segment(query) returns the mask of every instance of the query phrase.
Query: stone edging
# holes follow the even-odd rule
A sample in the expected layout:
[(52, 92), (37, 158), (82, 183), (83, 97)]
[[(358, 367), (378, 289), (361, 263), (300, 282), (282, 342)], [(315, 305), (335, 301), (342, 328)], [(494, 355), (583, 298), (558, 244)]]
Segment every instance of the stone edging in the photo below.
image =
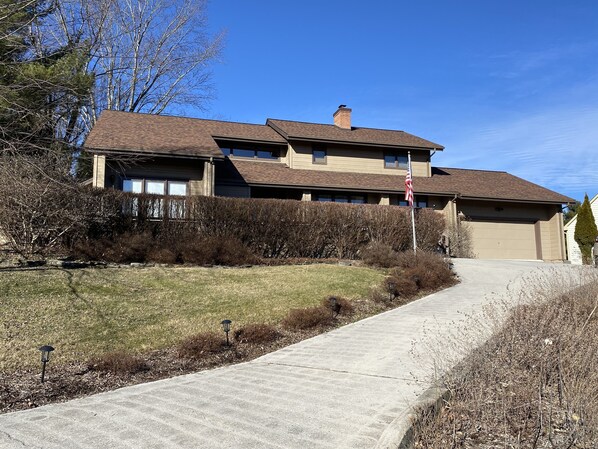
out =
[(444, 402), (448, 400), (450, 393), (448, 389), (437, 386), (432, 386), (417, 398), (416, 403), (393, 420), (384, 431), (378, 440), (375, 449), (413, 449), (413, 427), (417, 422), (420, 410), (432, 408), (437, 409), (443, 406)]

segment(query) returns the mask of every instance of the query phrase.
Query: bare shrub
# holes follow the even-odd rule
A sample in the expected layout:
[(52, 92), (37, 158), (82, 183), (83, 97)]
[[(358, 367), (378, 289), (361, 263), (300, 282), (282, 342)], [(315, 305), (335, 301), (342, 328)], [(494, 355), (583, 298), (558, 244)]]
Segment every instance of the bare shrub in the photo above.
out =
[(133, 355), (124, 351), (112, 351), (91, 359), (88, 365), (90, 370), (109, 372), (117, 374), (134, 374), (149, 370), (148, 364), (141, 358)]
[(180, 357), (198, 359), (211, 354), (222, 352), (227, 348), (222, 336), (214, 332), (202, 332), (191, 336), (190, 336), (181, 341), (178, 347), (178, 353)]
[(410, 298), (416, 295), (419, 289), (417, 279), (413, 276), (408, 275), (397, 278), (394, 285), (394, 296), (401, 298)]
[[(446, 226), (444, 216), (439, 212), (432, 209), (420, 209), (415, 215), (417, 245), (418, 249), (425, 251), (433, 251), (436, 247), (439, 240)], [(413, 248), (411, 243), (411, 248)]]
[(192, 264), (203, 265), (215, 265), (236, 266), (252, 264), (256, 263), (257, 259), (253, 253), (239, 240), (235, 238), (230, 238), (215, 236), (210, 237), (198, 238), (188, 241), (181, 249), (181, 257), (183, 262)]
[(369, 295), (369, 299), (373, 302), (378, 304), (382, 304), (388, 306), (396, 295), (393, 293), (391, 294), (387, 288), (376, 287), (371, 289)]
[(399, 253), (387, 244), (379, 242), (372, 242), (362, 249), (360, 253), (361, 260), (367, 265), (376, 267), (389, 268), (397, 266), (398, 262)]
[(326, 308), (330, 310), (334, 315), (343, 315), (348, 316), (354, 314), (354, 308), (350, 300), (342, 297), (334, 296), (328, 296), (321, 301), (321, 306)]
[(449, 252), (450, 256), (462, 258), (475, 258), (475, 253), (474, 255), (471, 233), (471, 225), (465, 220), (460, 220), (458, 228), (451, 227), (446, 231), (449, 241)]
[(438, 448), (455, 447), (469, 447), (474, 441), (476, 447), (530, 447), (594, 448), (598, 439), (598, 342), (595, 337), (598, 333), (598, 282), (570, 290), (558, 289), (548, 280), (543, 280), (549, 289), (530, 301), (512, 309), (506, 320), (486, 343), (474, 351), (444, 381), (451, 394), (451, 398), (438, 414), (424, 413), (422, 422), (415, 427), (416, 447)]
[(422, 289), (434, 289), (444, 285), (451, 285), (454, 281), (454, 275), (450, 267), (447, 259), (436, 253), (424, 251), (417, 251), (417, 254), (408, 251), (400, 254), (397, 268), (391, 272), (396, 277), (408, 276), (416, 279), (418, 286)]
[(320, 306), (315, 307), (291, 309), (286, 317), (284, 318), (282, 323), (284, 327), (288, 329), (303, 330), (330, 324), (333, 319), (331, 312), (328, 308)]
[(3, 152), (0, 167), (0, 233), (7, 241), (8, 247), (13, 251), (25, 257), (34, 255), (65, 254), (70, 244), (77, 239), (86, 236), (91, 229), (110, 225), (122, 214), (118, 207), (121, 197), (118, 192), (100, 192), (81, 185), (71, 176), (69, 161), (57, 153), (43, 152), (38, 156), (12, 155)]
[(250, 343), (259, 344), (270, 343), (279, 338), (279, 334), (275, 327), (271, 325), (262, 323), (255, 324), (249, 324), (235, 331), (234, 336), (235, 340), (242, 343)]
[(176, 252), (173, 249), (161, 247), (150, 249), (147, 255), (147, 260), (153, 262), (165, 264), (173, 264), (177, 263), (179, 259)]

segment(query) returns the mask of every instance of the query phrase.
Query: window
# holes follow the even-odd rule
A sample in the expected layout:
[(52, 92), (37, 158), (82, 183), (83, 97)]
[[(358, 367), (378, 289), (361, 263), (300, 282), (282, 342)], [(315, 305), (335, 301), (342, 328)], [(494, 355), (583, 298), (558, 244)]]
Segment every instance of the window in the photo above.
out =
[(312, 155), (312, 163), (315, 164), (326, 164), (327, 162), (327, 153), (325, 148), (323, 147), (314, 146), (313, 148)]
[(135, 179), (125, 179), (123, 182), (123, 191), (127, 192), (138, 193), (142, 193), (143, 191), (143, 180)]
[(241, 148), (229, 147), (227, 148), (221, 148), (221, 150), (225, 156), (231, 156), (243, 158), (253, 158), (264, 159), (277, 160), (280, 156), (280, 152), (277, 150), (273, 150), (250, 148)]
[(175, 196), (186, 196), (187, 194), (187, 183), (185, 182), (173, 181), (169, 181), (168, 184), (168, 195)]
[[(187, 195), (188, 190), (187, 182), (183, 181), (155, 180), (149, 179), (123, 179), (123, 191), (134, 193), (143, 193), (159, 195), (167, 195), (179, 198), (167, 198), (168, 217), (172, 218), (183, 218), (185, 209), (185, 198), (180, 198)], [(145, 201), (147, 209), (147, 216), (151, 218), (162, 218), (164, 210), (164, 200), (160, 198)], [(139, 213), (139, 203), (138, 198), (132, 198), (128, 208), (131, 214), (136, 217)]]
[(164, 195), (165, 193), (166, 182), (162, 181), (146, 180), (145, 183), (145, 193), (149, 194)]
[(384, 159), (384, 164), (385, 168), (398, 169), (408, 169), (408, 159), (407, 155), (388, 153), (390, 154), (385, 154)]
[(313, 201), (322, 202), (334, 202), (341, 203), (362, 204), (366, 203), (365, 196), (363, 195), (358, 195), (336, 194), (313, 194)]
[[(417, 208), (427, 208), (428, 206), (428, 198), (425, 196), (415, 196), (414, 199), (414, 207)], [(409, 206), (409, 203), (405, 200), (401, 198), (398, 203), (399, 206)]]

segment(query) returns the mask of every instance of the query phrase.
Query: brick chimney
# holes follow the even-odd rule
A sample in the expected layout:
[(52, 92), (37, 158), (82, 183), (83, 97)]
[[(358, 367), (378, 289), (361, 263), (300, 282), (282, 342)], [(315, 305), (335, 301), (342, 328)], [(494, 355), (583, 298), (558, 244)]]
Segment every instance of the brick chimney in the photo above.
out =
[(351, 130), (351, 109), (346, 107), (346, 105), (339, 105), (337, 111), (333, 114), (334, 122), (335, 126), (339, 127), (339, 128)]

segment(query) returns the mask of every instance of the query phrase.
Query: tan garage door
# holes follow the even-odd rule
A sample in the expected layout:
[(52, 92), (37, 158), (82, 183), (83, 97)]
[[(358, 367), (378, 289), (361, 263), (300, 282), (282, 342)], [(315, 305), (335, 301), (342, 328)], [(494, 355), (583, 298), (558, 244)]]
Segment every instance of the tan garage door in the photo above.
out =
[(492, 221), (468, 221), (471, 232), (473, 251), (477, 258), (484, 259), (537, 259), (537, 252), (535, 232), (535, 228), (533, 223), (497, 222)]

